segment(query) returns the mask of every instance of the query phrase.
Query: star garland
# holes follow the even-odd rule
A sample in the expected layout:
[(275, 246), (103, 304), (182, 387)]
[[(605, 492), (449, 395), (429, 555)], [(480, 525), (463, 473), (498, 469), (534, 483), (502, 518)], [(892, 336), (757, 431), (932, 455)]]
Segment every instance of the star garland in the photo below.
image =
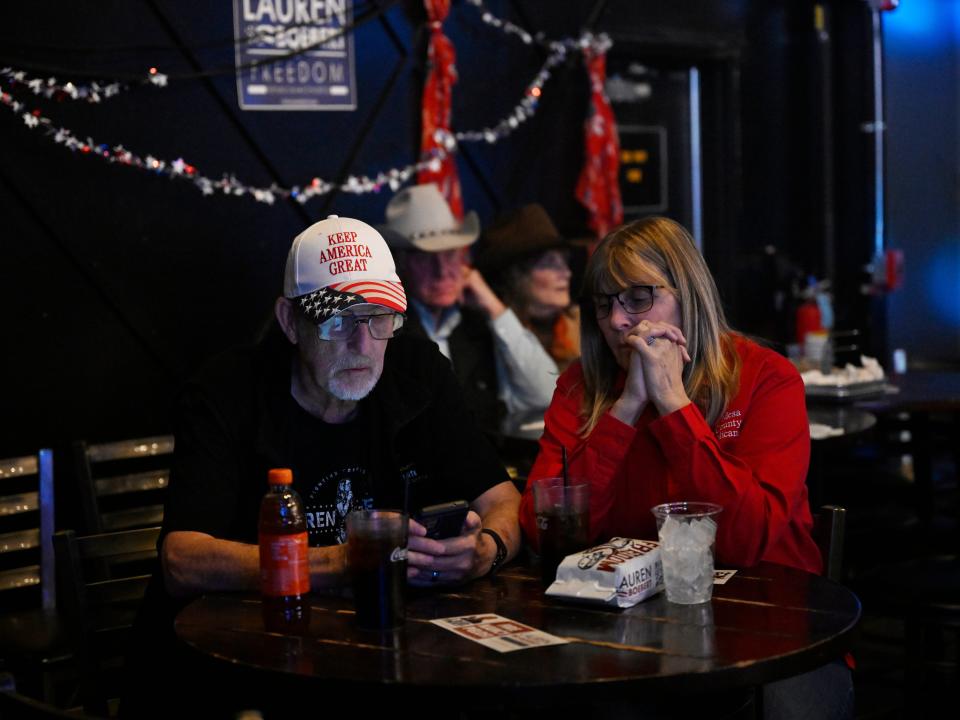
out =
[(107, 162), (129, 166), (171, 178), (191, 181), (205, 195), (219, 193), (236, 196), (249, 195), (257, 201), (272, 205), (278, 197), (294, 199), (302, 204), (315, 196), (327, 194), (334, 189), (355, 194), (379, 191), (385, 184), (396, 190), (420, 170), (435, 166), (442, 154), (438, 152), (434, 157), (381, 173), (374, 177), (352, 175), (339, 185), (315, 177), (304, 187), (283, 188), (275, 184), (265, 187), (250, 186), (240, 181), (230, 172), (218, 179), (207, 177), (198, 172), (197, 168), (180, 158), (170, 161), (158, 158), (151, 154), (140, 156), (120, 144), (112, 146), (89, 137), (82, 139), (66, 128), (58, 127), (38, 110), (28, 110), (25, 104), (16, 100), (0, 86), (0, 103), (21, 117), (27, 128), (40, 130), (55, 143), (75, 152), (96, 157)]
[[(514, 35), (523, 41), (524, 44), (531, 45), (534, 41), (534, 37), (522, 28), (510, 22), (498, 18), (489, 11), (484, 4), (483, 0), (467, 0), (468, 4), (475, 6), (478, 10), (482, 11), (481, 18), (483, 22), (499, 29), (505, 33)], [(542, 40), (542, 36), (538, 35), (537, 40)]]
[[(58, 100), (70, 99), (96, 104), (105, 99), (109, 99), (131, 88), (128, 83), (112, 82), (104, 84), (93, 82), (86, 85), (77, 85), (71, 82), (60, 84), (55, 77), (43, 79), (28, 76), (26, 72), (3, 66), (0, 70), (0, 78), (6, 78), (15, 89), (17, 84), (23, 85), (35, 95)], [(156, 68), (151, 68), (141, 84), (151, 84), (158, 87), (166, 87), (168, 78)]]
[[(548, 55), (540, 70), (526, 88), (521, 100), (495, 124), (481, 129), (453, 132), (439, 129), (436, 134), (437, 146), (417, 162), (379, 172), (375, 176), (351, 175), (339, 184), (315, 177), (305, 184), (285, 188), (274, 183), (266, 187), (249, 185), (237, 179), (233, 173), (225, 173), (219, 178), (207, 177), (180, 156), (171, 162), (149, 154), (141, 156), (119, 144), (113, 145), (96, 141), (90, 137), (81, 139), (66, 127), (58, 126), (38, 109), (28, 109), (26, 104), (15, 99), (11, 91), (21, 84), (35, 95), (51, 99), (70, 99), (97, 104), (129, 88), (125, 83), (91, 83), (87, 85), (61, 84), (54, 78), (39, 79), (9, 67), (0, 68), (0, 104), (20, 116), (27, 128), (41, 130), (44, 136), (72, 151), (95, 157), (107, 162), (129, 166), (173, 179), (190, 181), (206, 196), (218, 193), (233, 196), (250, 196), (258, 202), (272, 205), (278, 198), (295, 200), (301, 204), (335, 190), (352, 194), (377, 193), (386, 186), (395, 191), (421, 171), (438, 169), (443, 160), (457, 151), (460, 144), (466, 142), (496, 143), (512, 134), (520, 125), (534, 116), (545, 84), (550, 79), (553, 68), (564, 61), (569, 53), (589, 48), (601, 53), (611, 47), (607, 35), (584, 32), (579, 37), (547, 42)], [(539, 36), (535, 38), (518, 26), (495, 17), (485, 9), (482, 0), (467, 0), (483, 12), (481, 18), (483, 22), (519, 39), (526, 45), (544, 41)], [(168, 76), (151, 67), (144, 82), (162, 88), (167, 86)], [(4, 78), (13, 86), (7, 91), (3, 85)]]

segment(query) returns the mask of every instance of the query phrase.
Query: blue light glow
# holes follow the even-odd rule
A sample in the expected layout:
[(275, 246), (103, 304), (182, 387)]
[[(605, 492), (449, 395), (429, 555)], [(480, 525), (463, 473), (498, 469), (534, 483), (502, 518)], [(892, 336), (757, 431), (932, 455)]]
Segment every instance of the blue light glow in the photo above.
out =
[(952, 327), (960, 327), (960, 239), (945, 243), (936, 249), (925, 269), (923, 281), (925, 285), (927, 298), (932, 314), (940, 321)]
[(960, 0), (902, 0), (898, 8), (882, 14), (883, 28), (885, 37), (900, 45), (902, 51), (913, 52), (927, 52), (953, 42), (960, 32)]

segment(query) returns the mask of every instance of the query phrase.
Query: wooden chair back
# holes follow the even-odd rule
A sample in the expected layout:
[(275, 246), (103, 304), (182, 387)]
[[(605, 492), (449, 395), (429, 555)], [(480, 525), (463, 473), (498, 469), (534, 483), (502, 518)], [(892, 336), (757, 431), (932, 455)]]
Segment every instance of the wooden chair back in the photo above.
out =
[(19, 693), (12, 689), (0, 689), (0, 720), (60, 720), (95, 720), (93, 716), (60, 709)]
[(846, 517), (846, 508), (835, 505), (824, 505), (814, 514), (813, 537), (820, 550), (823, 561), (823, 575), (828, 578), (837, 582), (842, 582), (843, 576), (843, 563)]
[(156, 545), (161, 528), (151, 527), (80, 537), (70, 530), (57, 532), (54, 537), (57, 566), (58, 604), (65, 618), (73, 620), (69, 629), (73, 636), (81, 666), (80, 693), (83, 710), (107, 716), (112, 702), (119, 697), (122, 686), (123, 658), (129, 633), (150, 577), (150, 569), (157, 555)]
[(169, 477), (169, 464), (174, 445), (174, 437), (167, 435), (93, 444), (81, 441), (73, 444), (73, 453), (79, 489), (83, 523), (86, 534), (94, 534), (161, 525), (163, 515), (163, 500)]
[(36, 455), (0, 460), (0, 595), (4, 607), (39, 607), (53, 610), (56, 601), (53, 546), (54, 516), (53, 452), (49, 449), (43, 449)]
[(0, 720), (96, 720), (92, 716), (58, 708), (17, 692), (15, 683), (5, 684), (4, 678), (0, 678)]

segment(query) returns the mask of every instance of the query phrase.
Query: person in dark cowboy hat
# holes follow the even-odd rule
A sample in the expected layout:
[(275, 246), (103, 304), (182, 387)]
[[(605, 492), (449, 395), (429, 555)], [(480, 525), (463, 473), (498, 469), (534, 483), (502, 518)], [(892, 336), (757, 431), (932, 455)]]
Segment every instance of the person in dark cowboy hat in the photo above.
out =
[(522, 206), (500, 217), (483, 232), (480, 243), (483, 248), (477, 260), (477, 267), (502, 299), (515, 313), (523, 325), (534, 333), (562, 371), (580, 355), (579, 330), (579, 307), (571, 303), (571, 282), (573, 274), (569, 264), (570, 242), (561, 236), (543, 207), (535, 203)]
[(480, 228), (476, 213), (471, 211), (461, 223), (457, 221), (436, 185), (429, 184), (405, 188), (392, 198), (386, 209), (386, 225), (381, 228), (396, 257), (399, 272), (410, 298), (407, 332), (429, 337), (452, 362), (454, 371), (462, 385), (467, 403), (474, 411), (482, 428), (496, 431), (504, 411), (511, 413), (544, 409), (550, 402), (558, 373), (557, 365), (538, 340), (519, 320), (514, 312), (498, 298), (478, 271), (470, 266), (470, 247), (479, 238)]

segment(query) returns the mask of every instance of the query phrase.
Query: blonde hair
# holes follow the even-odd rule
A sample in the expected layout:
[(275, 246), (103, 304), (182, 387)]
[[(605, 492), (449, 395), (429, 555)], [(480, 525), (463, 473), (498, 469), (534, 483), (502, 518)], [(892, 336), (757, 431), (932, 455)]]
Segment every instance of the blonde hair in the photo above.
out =
[(618, 292), (640, 280), (666, 287), (660, 291), (674, 294), (680, 306), (681, 326), (692, 362), (685, 365), (682, 375), (686, 394), (700, 409), (710, 426), (714, 424), (736, 392), (739, 380), (740, 362), (732, 341), (733, 332), (726, 322), (716, 285), (701, 254), (696, 248), (690, 235), (681, 225), (665, 217), (650, 217), (633, 222), (614, 231), (603, 240), (591, 256), (585, 271), (583, 293), (589, 307), (584, 309), (581, 320), (582, 365), (584, 378), (584, 392), (581, 410), (585, 420), (580, 432), (586, 438), (617, 398), (614, 389), (619, 367), (601, 332), (592, 303), (592, 294)]

